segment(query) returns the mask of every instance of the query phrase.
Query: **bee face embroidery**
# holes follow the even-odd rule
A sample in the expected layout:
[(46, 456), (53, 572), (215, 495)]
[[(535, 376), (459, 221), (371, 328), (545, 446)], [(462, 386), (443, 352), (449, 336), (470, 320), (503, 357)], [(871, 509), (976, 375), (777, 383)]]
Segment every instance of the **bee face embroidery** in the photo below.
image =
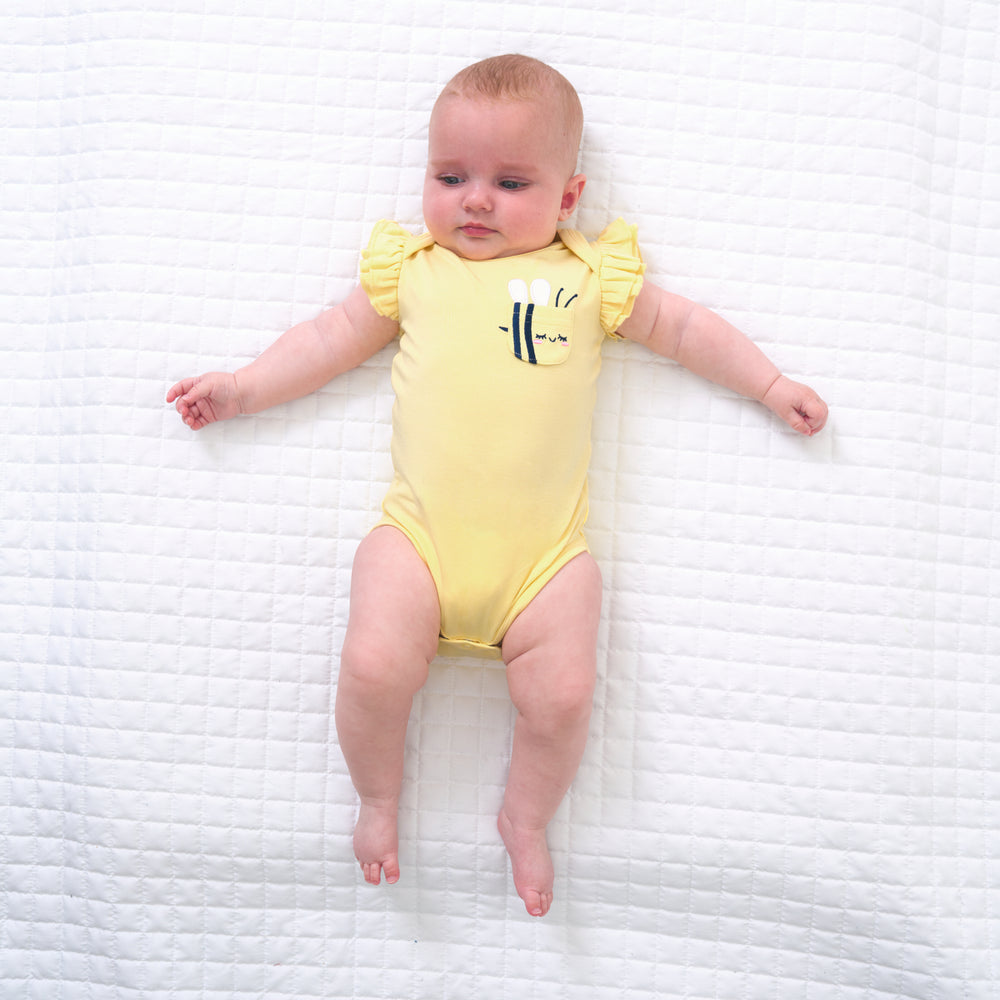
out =
[(567, 295), (565, 288), (560, 288), (556, 295), (554, 304), (550, 306), (551, 288), (549, 281), (539, 278), (531, 282), (530, 292), (524, 279), (509, 280), (508, 291), (514, 305), (510, 327), (500, 326), (500, 330), (509, 335), (508, 342), (514, 356), (530, 364), (551, 365), (561, 364), (568, 357), (572, 328), (573, 311), (568, 308), (577, 294)]

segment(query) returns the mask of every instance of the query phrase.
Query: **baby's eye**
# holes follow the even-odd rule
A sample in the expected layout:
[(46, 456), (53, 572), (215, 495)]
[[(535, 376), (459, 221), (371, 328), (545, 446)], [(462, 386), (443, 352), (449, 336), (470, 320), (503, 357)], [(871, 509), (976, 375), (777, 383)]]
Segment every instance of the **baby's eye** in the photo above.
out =
[(502, 180), (499, 185), (502, 188), (506, 190), (518, 190), (526, 186), (524, 182), (513, 180)]
[(453, 186), (460, 183), (460, 178), (454, 175), (442, 175), (437, 178), (440, 182), (447, 186)]

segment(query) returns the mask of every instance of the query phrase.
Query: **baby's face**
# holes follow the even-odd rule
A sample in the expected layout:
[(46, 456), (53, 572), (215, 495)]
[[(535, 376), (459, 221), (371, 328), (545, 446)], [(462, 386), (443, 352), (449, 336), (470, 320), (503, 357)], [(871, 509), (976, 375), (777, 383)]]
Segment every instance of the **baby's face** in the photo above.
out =
[(454, 96), (440, 101), (430, 123), (428, 164), (423, 193), (423, 212), (426, 226), (436, 242), (462, 257), (474, 260), (486, 260), (534, 251), (549, 245), (554, 240), (557, 223), (569, 217), (576, 205), (585, 181), (582, 175), (571, 176), (573, 168), (565, 143), (556, 137), (559, 124), (553, 112), (537, 102), (503, 102)]

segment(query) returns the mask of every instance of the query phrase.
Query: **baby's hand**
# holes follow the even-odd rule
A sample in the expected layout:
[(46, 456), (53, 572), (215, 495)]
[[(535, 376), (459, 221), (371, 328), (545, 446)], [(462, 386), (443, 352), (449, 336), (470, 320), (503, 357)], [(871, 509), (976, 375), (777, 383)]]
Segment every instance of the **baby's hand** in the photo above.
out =
[(828, 408), (825, 402), (809, 387), (795, 382), (781, 375), (772, 385), (763, 398), (763, 403), (797, 432), (810, 437), (819, 432), (826, 423)]
[(185, 379), (172, 386), (166, 397), (167, 404), (176, 401), (175, 408), (185, 423), (193, 430), (197, 430), (211, 423), (233, 417), (241, 412), (236, 379), (232, 373), (212, 372), (195, 377)]

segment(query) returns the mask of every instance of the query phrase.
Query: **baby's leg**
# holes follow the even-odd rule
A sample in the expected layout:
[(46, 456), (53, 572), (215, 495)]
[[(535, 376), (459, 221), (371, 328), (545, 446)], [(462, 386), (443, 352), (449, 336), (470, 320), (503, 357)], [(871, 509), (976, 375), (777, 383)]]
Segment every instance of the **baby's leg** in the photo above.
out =
[(336, 701), (336, 724), (340, 745), (361, 804), (354, 836), (354, 851), (368, 882), (378, 885), (382, 872), (391, 884), (399, 879), (397, 813), (402, 776), (406, 729), (414, 694), (425, 682), (430, 662), (436, 654), (440, 615), (436, 589), (428, 569), (406, 536), (391, 526), (378, 527), (360, 543), (353, 565), (349, 619), (341, 658)]
[(586, 742), (596, 673), (596, 644), (601, 602), (601, 577), (592, 556), (583, 554), (570, 561), (542, 590), (512, 624), (503, 642), (509, 688), (517, 713), (509, 777), (498, 826), (511, 860), (515, 886), (530, 915), (543, 916), (551, 906), (554, 876), (546, 840), (546, 829), (577, 772)]

